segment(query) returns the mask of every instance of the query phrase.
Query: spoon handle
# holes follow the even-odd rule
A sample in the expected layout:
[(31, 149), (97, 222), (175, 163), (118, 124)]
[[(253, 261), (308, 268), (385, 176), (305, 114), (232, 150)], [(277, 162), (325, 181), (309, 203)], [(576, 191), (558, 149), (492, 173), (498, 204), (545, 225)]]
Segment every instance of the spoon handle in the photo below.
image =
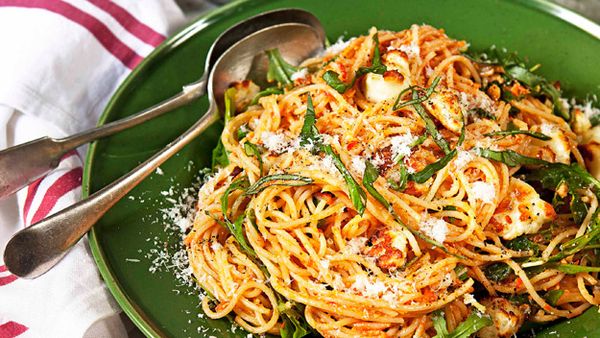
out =
[(22, 144), (0, 151), (0, 200), (14, 193), (57, 167), (62, 156), (69, 151), (81, 145), (103, 137), (111, 135), (147, 121), (188, 103), (205, 93), (207, 79), (203, 76), (200, 80), (185, 86), (181, 92), (170, 98), (131, 116), (60, 139), (45, 137)]
[(112, 206), (129, 192), (160, 165), (176, 153), (213, 123), (219, 119), (219, 115), (215, 105), (211, 105), (207, 113), (189, 129), (155, 155), (122, 177), (83, 200), (35, 224), (16, 233), (7, 244), (4, 254), (4, 262), (9, 271), (20, 277), (29, 278), (36, 278), (51, 269), (66, 253)]

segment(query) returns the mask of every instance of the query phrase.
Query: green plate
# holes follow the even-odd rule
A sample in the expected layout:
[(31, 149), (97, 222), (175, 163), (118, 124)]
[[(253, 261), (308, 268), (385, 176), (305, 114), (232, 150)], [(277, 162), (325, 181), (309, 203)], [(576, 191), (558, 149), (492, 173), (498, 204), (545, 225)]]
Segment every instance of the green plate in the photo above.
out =
[[(236, 2), (209, 13), (162, 44), (134, 70), (112, 98), (100, 120), (101, 124), (125, 117), (175, 94), (185, 84), (195, 80), (201, 75), (207, 50), (213, 40), (229, 26), (249, 16), (274, 8), (291, 7), (303, 8), (313, 12), (322, 22), (331, 41), (339, 37), (363, 34), (373, 25), (381, 29), (398, 30), (406, 29), (413, 23), (425, 23), (444, 28), (450, 37), (469, 40), (473, 49), (483, 49), (493, 44), (512, 50), (543, 66), (540, 72), (552, 79), (559, 79), (567, 94), (584, 97), (588, 94), (600, 94), (600, 68), (597, 63), (600, 52), (600, 27), (569, 11), (542, 1), (514, 0), (510, 1), (490, 0), (438, 1), (433, 0), (379, 1), (347, 0), (343, 1), (303, 0), (281, 0), (275, 1), (256, 0)], [(246, 337), (244, 330), (233, 328), (228, 320), (213, 321), (198, 317), (200, 311), (197, 292), (182, 286), (170, 271), (148, 272), (160, 250), (172, 250), (179, 238), (165, 232), (160, 209), (170, 205), (161, 193), (173, 187), (177, 191), (193, 185), (198, 170), (209, 165), (211, 149), (215, 146), (221, 127), (214, 126), (161, 167), (163, 175), (153, 174), (110, 210), (94, 227), (89, 236), (91, 248), (102, 275), (116, 299), (137, 326), (148, 336), (186, 337), (191, 336)], [(179, 135), (203, 114), (207, 107), (207, 99), (203, 99), (143, 125), (97, 142), (90, 147), (84, 173), (84, 194), (90, 194), (121, 176)], [(542, 336), (600, 337), (600, 316), (593, 307), (581, 317), (552, 326), (543, 331)]]

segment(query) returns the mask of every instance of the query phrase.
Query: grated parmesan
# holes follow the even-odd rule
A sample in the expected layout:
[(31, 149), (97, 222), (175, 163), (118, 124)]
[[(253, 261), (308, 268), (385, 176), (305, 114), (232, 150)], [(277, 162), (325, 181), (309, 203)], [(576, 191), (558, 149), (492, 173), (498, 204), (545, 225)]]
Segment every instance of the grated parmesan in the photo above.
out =
[(352, 38), (346, 41), (344, 41), (342, 36), (340, 36), (336, 41), (335, 43), (329, 46), (326, 50), (321, 53), (321, 56), (332, 54), (338, 54), (342, 52), (355, 38)]
[(482, 201), (484, 203), (493, 203), (496, 192), (494, 185), (491, 183), (479, 181), (471, 183), (471, 192), (474, 199)]
[(355, 237), (357, 238), (353, 238), (349, 241), (348, 241), (346, 246), (344, 249), (345, 253), (350, 254), (357, 254), (361, 252), (364, 248), (368, 240), (366, 237)]
[(288, 147), (288, 143), (287, 143), (283, 134), (278, 134), (266, 131), (261, 134), (261, 140), (263, 144), (268, 150), (273, 152), (280, 153), (284, 151)]
[(362, 157), (358, 156), (355, 156), (352, 158), (351, 167), (356, 173), (362, 174), (364, 171), (366, 167), (365, 161)]
[(420, 230), (427, 236), (431, 238), (440, 243), (442, 243), (445, 241), (448, 231), (448, 227), (446, 222), (442, 219), (425, 215), (425, 216), (420, 225)]
[(320, 167), (330, 174), (336, 176), (340, 173), (339, 172), (336, 167), (334, 163), (333, 157), (329, 155), (327, 155), (321, 160), (320, 165)]
[(308, 70), (307, 68), (303, 68), (293, 73), (290, 77), (291, 80), (294, 81), (302, 79), (306, 79), (306, 77), (308, 74)]
[(381, 154), (376, 154), (374, 158), (371, 159), (372, 164), (377, 167), (381, 167), (381, 166), (385, 165), (385, 160), (379, 155)]
[(586, 101), (585, 105), (575, 105), (575, 108), (577, 108), (581, 110), (588, 119), (595, 115), (600, 114), (600, 109), (593, 107), (592, 106), (592, 102), (591, 100), (587, 102)]
[(367, 276), (363, 275), (358, 275), (353, 283), (350, 288), (358, 292), (364, 296), (371, 298), (377, 298), (386, 291), (388, 290), (387, 286), (381, 281), (371, 281)]
[(391, 143), (392, 159), (402, 158), (410, 156), (411, 152), (410, 145), (414, 142), (416, 138), (412, 135), (409, 130), (405, 135), (395, 136), (390, 139)]
[(469, 151), (459, 150), (458, 154), (455, 160), (454, 161), (454, 165), (455, 165), (457, 169), (461, 169), (465, 167), (468, 164), (475, 159), (475, 155)]

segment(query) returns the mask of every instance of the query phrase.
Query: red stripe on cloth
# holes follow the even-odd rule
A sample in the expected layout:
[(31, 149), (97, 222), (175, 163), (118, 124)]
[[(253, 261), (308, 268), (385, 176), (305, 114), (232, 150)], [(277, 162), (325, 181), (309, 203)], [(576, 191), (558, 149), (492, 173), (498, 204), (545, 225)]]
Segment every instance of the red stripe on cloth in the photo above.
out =
[(9, 275), (4, 277), (0, 277), (0, 286), (8, 285), (9, 284), (13, 282), (18, 279), (18, 277), (14, 275)]
[(127, 67), (132, 69), (144, 59), (132, 49), (116, 37), (105, 24), (98, 19), (70, 4), (63, 1), (41, 0), (0, 0), (0, 7), (15, 7), (43, 9), (60, 15), (80, 25), (89, 31), (100, 43), (106, 50), (118, 59)]
[(79, 155), (76, 150), (70, 150), (61, 157), (60, 161), (63, 161), (73, 156), (75, 156), (79, 157)]
[(124, 8), (114, 2), (105, 0), (89, 0), (89, 2), (110, 15), (129, 32), (142, 41), (154, 47), (158, 46), (166, 37), (157, 32), (147, 25), (141, 22)]
[(82, 170), (81, 166), (76, 168), (72, 169), (64, 174), (51, 185), (46, 192), (37, 210), (32, 219), (31, 224), (34, 224), (48, 215), (48, 214), (56, 204), (59, 199), (67, 193), (80, 186), (82, 177)]
[[(23, 209), (23, 224), (27, 224), (27, 220), (30, 208), (33, 201), (35, 197), (41, 182), (45, 177), (45, 176), (35, 181), (31, 184), (28, 187), (26, 198)], [(75, 150), (71, 150), (63, 155), (60, 160), (61, 162), (71, 157), (76, 156), (79, 158), (79, 153)], [(0, 272), (2, 272), (1, 268)]]
[(36, 193), (42, 180), (45, 177), (41, 177), (43, 178), (38, 179), (28, 186), (28, 188), (25, 201), (23, 208), (23, 224), (25, 224), (27, 219), (30, 208), (33, 201)]
[(16, 337), (25, 332), (28, 330), (28, 327), (13, 321), (8, 321), (0, 326), (0, 338), (11, 338)]
[(0, 272), (4, 272), (8, 270), (7, 269), (5, 265), (1, 265), (0, 268)]

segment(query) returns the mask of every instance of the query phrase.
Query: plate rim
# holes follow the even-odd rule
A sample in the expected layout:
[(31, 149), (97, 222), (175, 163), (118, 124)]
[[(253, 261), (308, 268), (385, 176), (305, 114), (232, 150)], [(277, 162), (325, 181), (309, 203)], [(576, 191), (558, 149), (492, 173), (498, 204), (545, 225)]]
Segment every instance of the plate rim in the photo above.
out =
[[(229, 11), (245, 4), (251, 4), (253, 0), (235, 0), (225, 5), (215, 8), (199, 16), (193, 21), (165, 40), (156, 48), (137, 66), (132, 71), (118, 87), (109, 100), (98, 120), (97, 126), (103, 125), (116, 102), (116, 100), (141, 71), (150, 65), (155, 57), (170, 50), (189, 37), (202, 31)], [(93, 258), (106, 286), (122, 310), (144, 335), (150, 337), (161, 337), (162, 335), (138, 308), (137, 304), (128, 297), (121, 287), (117, 277), (113, 273), (107, 261), (96, 232), (96, 228), (92, 227), (88, 234), (88, 240)], [(554, 17), (581, 30), (600, 41), (600, 24), (593, 21), (580, 14), (548, 0), (507, 0), (514, 3)], [(89, 147), (85, 159), (82, 177), (82, 198), (86, 198), (90, 195), (91, 170), (96, 150), (97, 142), (93, 142)]]

